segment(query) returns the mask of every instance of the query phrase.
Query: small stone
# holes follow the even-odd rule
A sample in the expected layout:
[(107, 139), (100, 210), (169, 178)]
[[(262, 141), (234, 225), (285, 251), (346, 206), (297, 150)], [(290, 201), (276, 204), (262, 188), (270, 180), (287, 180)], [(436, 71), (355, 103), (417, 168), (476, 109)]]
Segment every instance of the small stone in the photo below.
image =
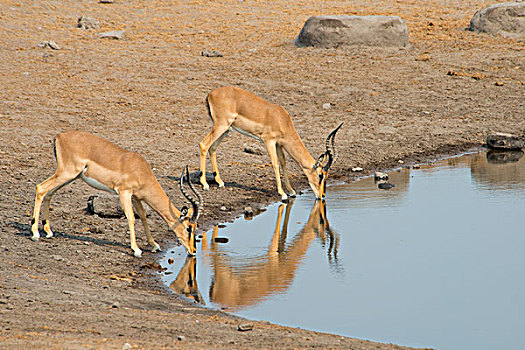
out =
[(111, 308), (115, 308), (113, 309), (118, 308), (120, 307), (119, 303), (115, 302), (111, 305)]
[(220, 209), (220, 211), (228, 211), (228, 210), (225, 206), (221, 206)]
[(254, 215), (254, 211), (252, 207), (248, 206), (244, 208), (244, 215), (247, 216), (252, 216)]
[(394, 187), (395, 187), (395, 185), (391, 183), (385, 182), (378, 184), (378, 188), (381, 189), (388, 190)]
[(353, 172), (362, 172), (363, 170), (363, 168), (359, 167), (355, 167), (350, 170)]
[(419, 169), (422, 167), (418, 164), (414, 164), (416, 165), (413, 165), (413, 169)]
[(422, 54), (415, 59), (417, 61), (425, 62), (430, 60), (430, 56), (427, 54), (424, 53)]
[(87, 29), (95, 29), (99, 28), (99, 22), (95, 19), (94, 19), (90, 17), (82, 16), (78, 18), (77, 25), (78, 28)]
[(118, 40), (122, 39), (125, 35), (126, 31), (124, 30), (119, 30), (117, 31), (112, 31), (104, 32), (99, 34), (99, 38), (105, 38)]
[(253, 330), (253, 324), (249, 323), (238, 324), (238, 331), (249, 331)]
[(374, 179), (377, 180), (388, 180), (388, 174), (381, 172), (375, 172), (374, 175)]
[(99, 0), (99, 3), (114, 3), (114, 0)]
[(331, 107), (332, 106), (331, 103), (326, 103), (322, 105), (322, 108), (326, 110), (329, 110)]
[(53, 41), (49, 41), (48, 44), (49, 47), (54, 50), (60, 50), (60, 48), (57, 44), (57, 43)]
[(170, 264), (170, 265), (174, 263), (174, 259), (173, 258), (169, 258), (168, 260), (168, 264)]
[(219, 243), (226, 243), (230, 240), (228, 238), (224, 237), (216, 237), (215, 239), (214, 237), (214, 242)]
[(53, 255), (51, 256), (54, 260), (59, 261), (64, 261), (64, 258), (62, 256), (58, 255)]
[(495, 86), (504, 86), (504, 83), (503, 82), (499, 82), (499, 81), (495, 83)]
[(132, 345), (128, 343), (125, 343), (122, 348), (123, 350), (127, 350), (132, 349)]
[(201, 51), (201, 56), (208, 57), (223, 57), (223, 54), (217, 51), (213, 50), (205, 50)]
[(524, 140), (521, 139), (517, 136), (511, 134), (503, 133), (495, 133), (497, 134), (488, 135), (486, 139), (486, 143), (489, 148), (503, 150), (515, 150), (519, 149), (524, 148), (525, 144)]
[(399, 165), (400, 164), (404, 164), (404, 161), (402, 160), (398, 160)]
[(177, 338), (178, 341), (185, 341), (186, 340), (185, 336), (179, 335)]

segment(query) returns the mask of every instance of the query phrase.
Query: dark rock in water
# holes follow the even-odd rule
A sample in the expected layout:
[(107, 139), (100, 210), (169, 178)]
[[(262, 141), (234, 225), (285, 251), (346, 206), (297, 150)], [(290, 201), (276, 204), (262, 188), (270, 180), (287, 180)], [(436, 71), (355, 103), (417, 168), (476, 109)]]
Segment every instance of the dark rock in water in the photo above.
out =
[(488, 163), (497, 164), (503, 164), (508, 163), (517, 162), (523, 157), (524, 153), (522, 150), (507, 150), (509, 151), (501, 150), (489, 150), (486, 155)]
[(500, 150), (517, 150), (522, 149), (525, 145), (524, 140), (514, 135), (501, 133), (497, 133), (492, 135), (488, 135), (486, 139), (486, 143), (489, 148)]
[(244, 208), (244, 216), (246, 217), (250, 217), (254, 215), (254, 211), (252, 207), (248, 206)]
[(493, 35), (502, 35), (502, 36), (516, 39), (525, 38), (525, 2), (510, 2), (508, 3), (504, 3), (492, 5), (486, 8), (477, 11), (471, 19), (469, 30), (479, 32), (484, 32)]
[(391, 183), (385, 182), (378, 184), (378, 188), (381, 189), (388, 190), (394, 187), (395, 187), (395, 185)]
[(224, 237), (216, 237), (215, 239), (214, 237), (214, 242), (219, 243), (226, 243), (230, 240), (228, 238)]
[(294, 43), (299, 47), (310, 46), (328, 48), (350, 45), (405, 47), (409, 45), (408, 38), (408, 31), (405, 23), (399, 16), (313, 16), (308, 19), (304, 25)]

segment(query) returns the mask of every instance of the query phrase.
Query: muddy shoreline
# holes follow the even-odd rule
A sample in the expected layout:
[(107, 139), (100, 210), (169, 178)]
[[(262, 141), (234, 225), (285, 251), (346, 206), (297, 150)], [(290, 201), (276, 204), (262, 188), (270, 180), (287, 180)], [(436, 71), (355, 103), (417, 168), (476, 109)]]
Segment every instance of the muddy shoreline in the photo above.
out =
[[(228, 348), (312, 348), (392, 349), (403, 348), (254, 321), (253, 331), (239, 332), (236, 327), (245, 320), (217, 311), (199, 308), (167, 292), (157, 279), (158, 255), (145, 251), (141, 260), (131, 254), (126, 220), (104, 218), (84, 213), (89, 196), (100, 193), (78, 182), (62, 189), (51, 201), (51, 226), (57, 237), (32, 243), (29, 228), (36, 186), (55, 171), (52, 144), (55, 133), (74, 129), (92, 132), (146, 157), (160, 183), (179, 208), (186, 203), (174, 180), (186, 164), (192, 172), (198, 170), (198, 142), (209, 132), (210, 124), (204, 103), (205, 94), (220, 86), (237, 85), (283, 107), (290, 113), (299, 134), (314, 158), (323, 152), (326, 134), (344, 120), (336, 139), (340, 156), (330, 173), (330, 182), (351, 181), (353, 167), (363, 167), (363, 174), (410, 164), (459, 153), (482, 145), (488, 133), (503, 132), (525, 135), (525, 68), (523, 64), (524, 42), (465, 31), (474, 12), (489, 4), (485, 1), (440, 1), (427, 4), (407, 1), (356, 2), (228, 1), (167, 3), (155, 0), (144, 3), (121, 1), (109, 3), (66, 1), (46, 3), (5, 1), (0, 4), (1, 29), (0, 78), (0, 220), (4, 229), (0, 241), (0, 343), (2, 348), (17, 349)], [(202, 230), (240, 215), (245, 206), (257, 207), (279, 200), (267, 152), (252, 140), (233, 132), (216, 151), (225, 189), (213, 186), (204, 194), (205, 206), (199, 223)], [(399, 15), (408, 23), (410, 47), (401, 49), (355, 47), (324, 50), (294, 47), (293, 40), (308, 17), (317, 14)], [(175, 238), (154, 212), (148, 219), (153, 235), (165, 250)], [(307, 188), (306, 179), (291, 159), (287, 164), (295, 190)], [(101, 23), (98, 29), (76, 28), (79, 16), (91, 16)], [(101, 40), (97, 33), (125, 29), (127, 34), (120, 40)], [(137, 224), (138, 246), (147, 248), (141, 226)], [(60, 50), (39, 47), (41, 41), (56, 41)], [(202, 57), (202, 50), (218, 50), (224, 57)], [(248, 147), (261, 151), (250, 154), (243, 150)], [(331, 109), (321, 107), (330, 102)]]

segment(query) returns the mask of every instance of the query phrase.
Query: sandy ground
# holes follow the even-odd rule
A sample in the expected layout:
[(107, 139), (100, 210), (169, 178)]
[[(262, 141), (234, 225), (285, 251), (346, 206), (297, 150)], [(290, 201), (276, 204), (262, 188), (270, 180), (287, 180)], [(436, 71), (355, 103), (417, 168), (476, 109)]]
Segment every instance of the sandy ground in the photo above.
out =
[[(481, 146), (487, 133), (499, 131), (525, 134), (525, 43), (466, 31), (473, 13), (493, 1), (310, 1), (116, 1), (112, 4), (67, 0), (41, 2), (4, 0), (0, 2), (0, 219), (4, 230), (0, 239), (0, 349), (62, 349), (131, 348), (326, 348), (389, 349), (398, 347), (256, 322), (252, 331), (238, 332), (237, 325), (246, 321), (217, 311), (199, 308), (169, 293), (159, 282), (155, 265), (159, 255), (146, 252), (141, 260), (130, 253), (126, 219), (109, 219), (83, 213), (89, 196), (97, 192), (78, 182), (62, 190), (52, 201), (51, 221), (57, 238), (31, 242), (29, 227), (36, 185), (54, 173), (52, 142), (55, 133), (73, 129), (91, 131), (145, 156), (161, 184), (180, 208), (184, 202), (173, 179), (187, 163), (194, 172), (198, 167), (198, 142), (209, 132), (210, 124), (203, 101), (209, 91), (223, 85), (238, 85), (288, 109), (300, 135), (314, 157), (322, 152), (327, 132), (341, 121), (346, 122), (337, 136), (340, 156), (331, 173), (331, 181), (351, 180), (351, 168), (360, 166), (366, 172), (419, 162)], [(236, 216), (248, 205), (256, 207), (279, 199), (267, 154), (245, 154), (244, 147), (264, 149), (245, 136), (233, 134), (219, 146), (218, 160), (227, 188), (205, 191), (205, 206), (200, 223), (201, 230)], [(319, 14), (400, 15), (408, 24), (411, 47), (402, 49), (365, 48), (361, 47), (333, 49), (296, 48), (292, 43), (307, 18)], [(175, 240), (157, 214), (148, 218), (154, 235), (165, 249)], [(307, 184), (297, 165), (288, 163), (295, 189), (306, 189)], [(98, 19), (101, 28), (86, 30), (75, 27), (80, 15)], [(123, 40), (99, 40), (99, 32), (126, 29)], [(52, 39), (61, 49), (39, 48), (39, 43)], [(202, 57), (201, 50), (218, 50), (224, 57)], [(146, 246), (141, 227), (137, 224), (139, 246)], [(331, 102), (330, 110), (321, 106)], [(221, 205), (231, 210), (222, 213)]]

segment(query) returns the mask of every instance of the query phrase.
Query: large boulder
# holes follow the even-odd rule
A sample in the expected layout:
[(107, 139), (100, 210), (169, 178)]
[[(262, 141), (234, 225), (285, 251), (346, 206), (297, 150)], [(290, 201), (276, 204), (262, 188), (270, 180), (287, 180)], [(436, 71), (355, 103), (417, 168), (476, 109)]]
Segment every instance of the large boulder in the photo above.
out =
[(304, 25), (295, 41), (296, 45), (301, 47), (308, 46), (331, 48), (347, 45), (383, 46), (398, 47), (403, 47), (408, 46), (408, 31), (405, 23), (399, 16), (313, 16), (308, 19)]
[(492, 35), (503, 35), (501, 36), (517, 39), (525, 38), (525, 2), (511, 2), (507, 3), (496, 4), (477, 11), (471, 19), (469, 29), (472, 31), (488, 33)]

